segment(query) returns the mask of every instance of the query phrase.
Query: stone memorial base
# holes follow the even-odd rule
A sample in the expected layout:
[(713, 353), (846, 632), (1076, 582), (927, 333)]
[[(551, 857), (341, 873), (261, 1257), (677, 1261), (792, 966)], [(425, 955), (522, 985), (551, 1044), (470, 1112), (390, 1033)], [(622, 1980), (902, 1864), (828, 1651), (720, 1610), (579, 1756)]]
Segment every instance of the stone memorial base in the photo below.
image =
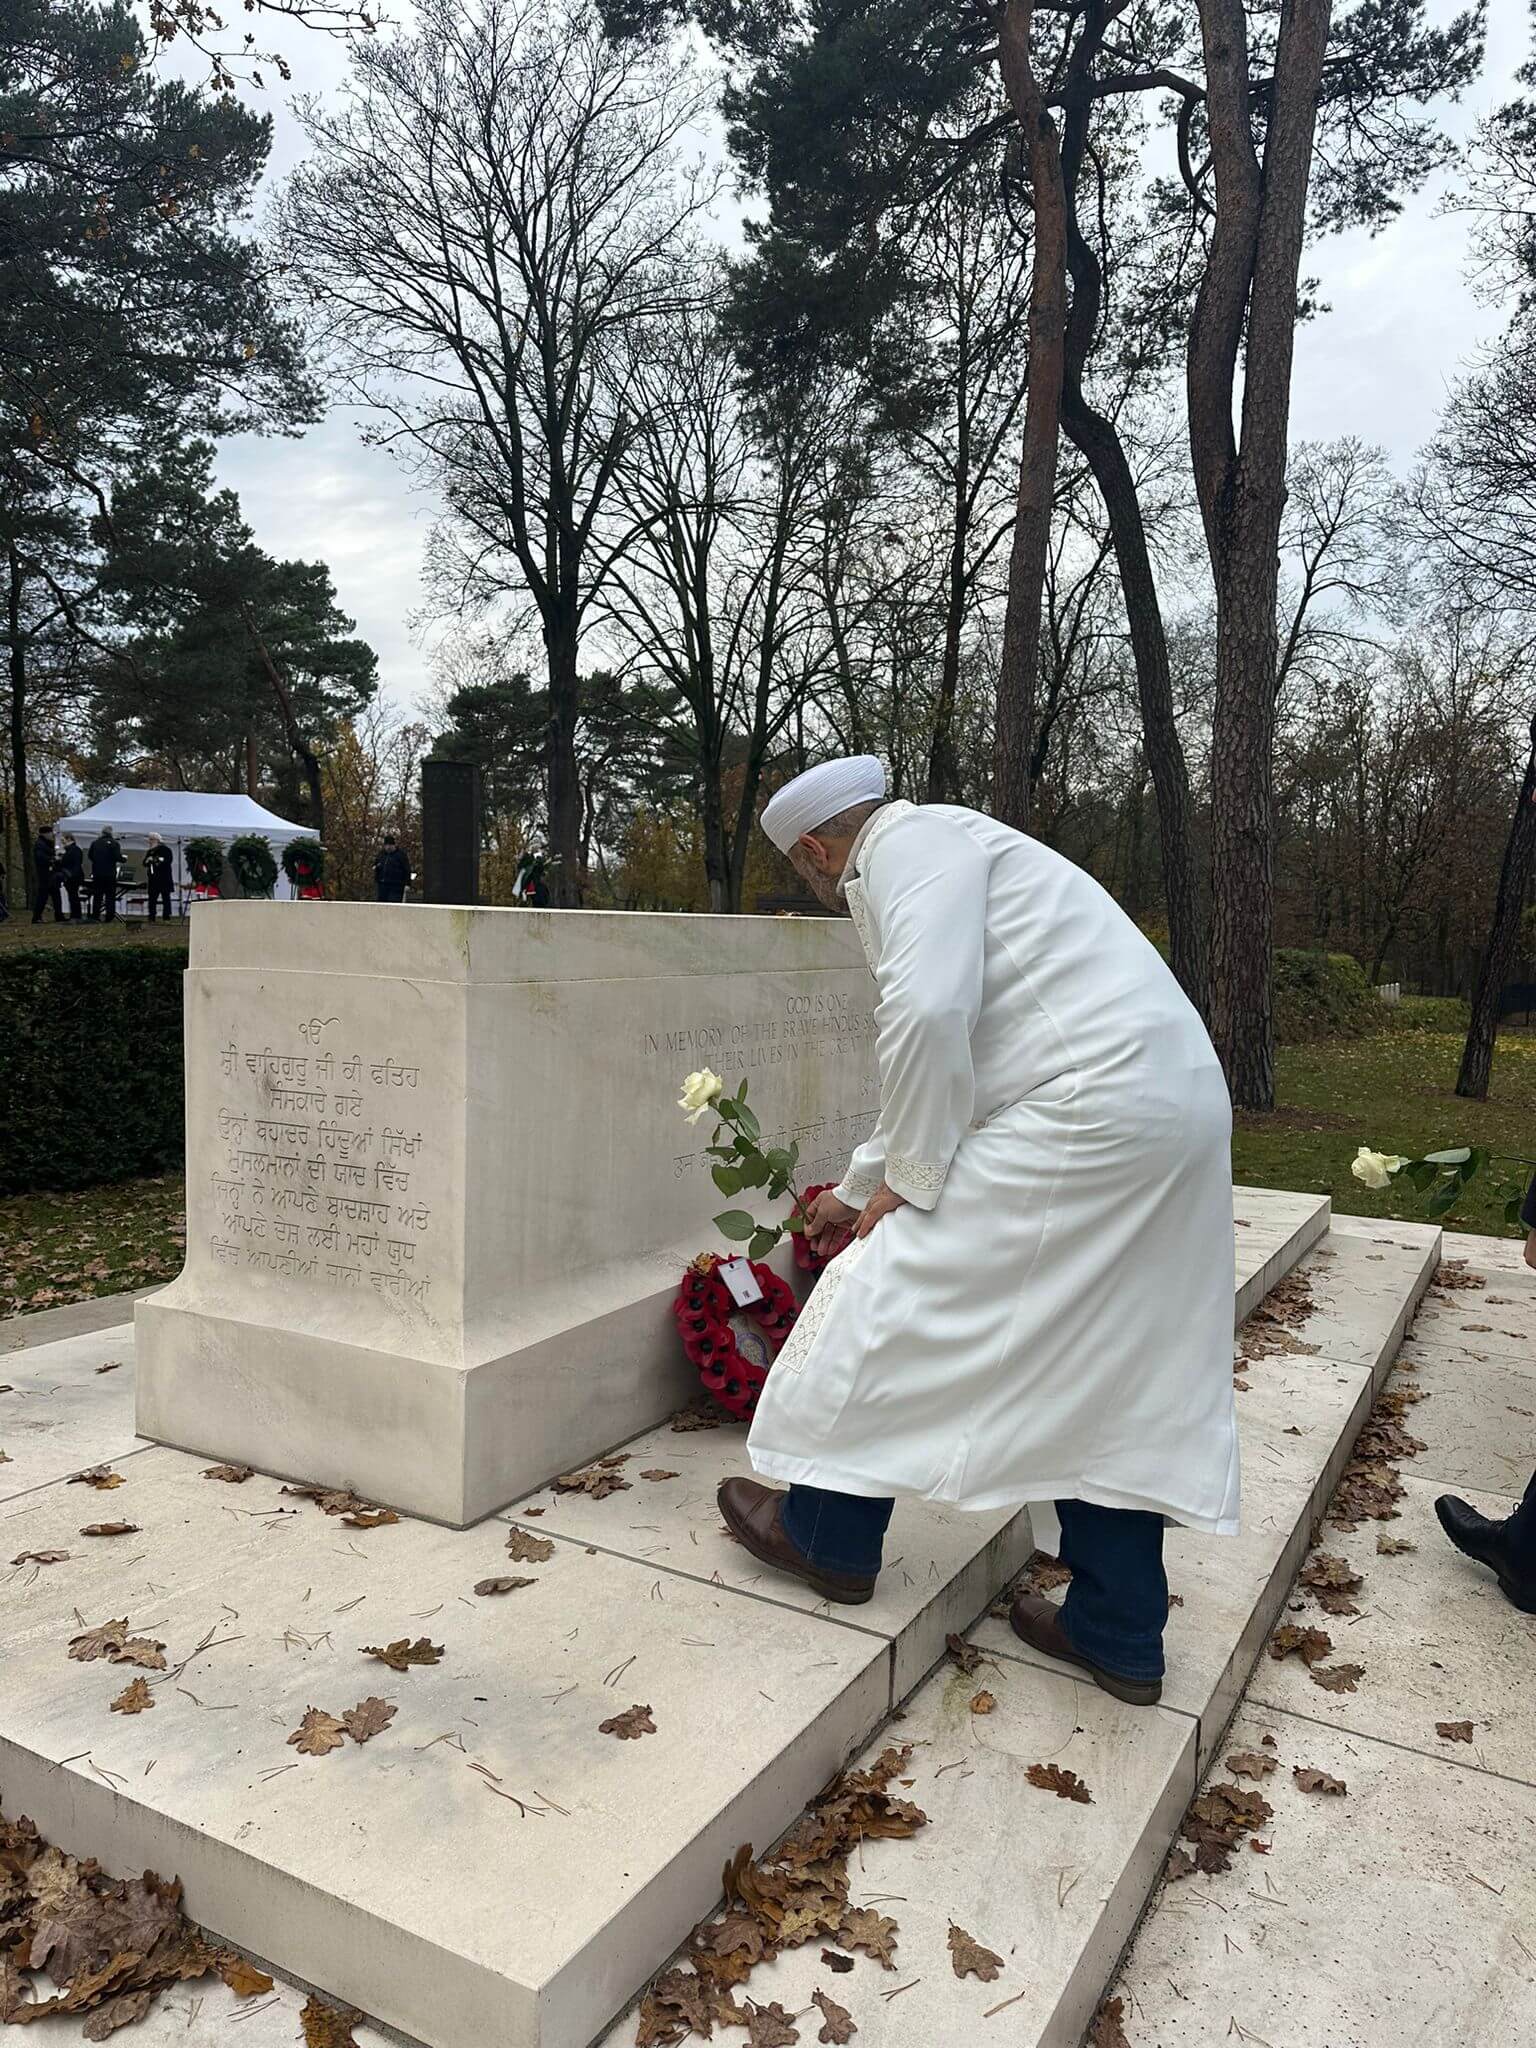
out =
[(691, 1127), (675, 1103), (683, 1075), (706, 1065), (748, 1089), (767, 1142), (799, 1142), (802, 1184), (836, 1177), (874, 1120), (873, 985), (851, 927), (842, 922), (406, 906), (231, 903), (197, 907), (186, 987), (188, 1252), (180, 1278), (138, 1310), (138, 1429), (160, 1442), (357, 1493), (459, 1527), (660, 1420), (696, 1386), (678, 1348), (669, 1308), (686, 1263), (721, 1241), (710, 1220), (726, 1204), (709, 1177), (710, 1120)]

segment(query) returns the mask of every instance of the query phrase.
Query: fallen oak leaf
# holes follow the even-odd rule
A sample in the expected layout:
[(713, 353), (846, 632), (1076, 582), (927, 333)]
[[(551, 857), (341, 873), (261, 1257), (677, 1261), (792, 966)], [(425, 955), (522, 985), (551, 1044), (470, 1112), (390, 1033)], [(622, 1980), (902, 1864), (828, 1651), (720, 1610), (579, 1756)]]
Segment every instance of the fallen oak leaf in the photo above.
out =
[(1317, 1768), (1296, 1766), (1293, 1770), (1293, 1776), (1298, 1787), (1302, 1792), (1338, 1796), (1344, 1796), (1347, 1791), (1346, 1783)]
[(883, 1968), (895, 1971), (894, 1954), (898, 1932), (896, 1921), (872, 1908), (857, 1908), (845, 1913), (837, 1936), (845, 1947), (863, 1952), (881, 1963)]
[(142, 1676), (133, 1679), (119, 1695), (110, 1702), (111, 1712), (133, 1715), (154, 1707), (156, 1703), (146, 1680)]
[(628, 1490), (630, 1482), (619, 1475), (615, 1467), (622, 1459), (604, 1460), (586, 1468), (559, 1476), (552, 1483), (557, 1492), (584, 1492), (594, 1499), (601, 1499), (619, 1490)]
[(274, 1979), (237, 1951), (225, 1949), (215, 1952), (213, 1959), (215, 1969), (227, 1987), (241, 2000), (264, 1995), (273, 1989)]
[(98, 1523), (84, 1526), (79, 1532), (82, 1536), (94, 1538), (111, 1538), (140, 1532), (139, 1525), (124, 1521)]
[(483, 1597), (501, 1595), (537, 1584), (538, 1580), (530, 1577), (500, 1576), (483, 1579), (472, 1587), (475, 1594)]
[(983, 1716), (990, 1714), (996, 1709), (997, 1701), (991, 1691), (981, 1690), (970, 1701), (970, 1710), (973, 1715)]
[(103, 1465), (85, 1470), (70, 1477), (66, 1483), (71, 1484), (79, 1483), (88, 1485), (98, 1490), (111, 1490), (124, 1484), (123, 1476)]
[(946, 1650), (950, 1660), (965, 1676), (973, 1675), (979, 1666), (982, 1658), (981, 1650), (957, 1634), (946, 1635)]
[(1087, 2048), (1131, 2048), (1122, 2024), (1124, 2011), (1123, 1999), (1117, 1996), (1103, 2001), (1099, 2007), (1087, 2036)]
[(357, 2048), (352, 2029), (362, 2016), (354, 2009), (333, 2007), (312, 1994), (300, 2014), (305, 2048)]
[(1309, 1670), (1309, 1677), (1314, 1684), (1333, 1693), (1354, 1692), (1357, 1688), (1357, 1682), (1364, 1674), (1364, 1666), (1351, 1663), (1342, 1663), (1335, 1666), (1315, 1666)]
[(95, 2007), (82, 2030), (82, 2039), (95, 2042), (105, 2040), (119, 2028), (133, 2023), (145, 2016), (158, 1991), (158, 1985), (138, 1988), (120, 1993), (108, 2003)]
[(822, 1964), (835, 1973), (844, 1974), (852, 1972), (856, 1966), (853, 1957), (841, 1954), (834, 1950), (824, 1949), (821, 1953), (820, 1960)]
[(296, 1747), (303, 1755), (321, 1756), (344, 1746), (344, 1722), (322, 1710), (312, 1707), (307, 1710), (298, 1728), (287, 1737), (287, 1745)]
[(127, 1617), (105, 1623), (85, 1631), (71, 1640), (68, 1647), (68, 1655), (73, 1661), (90, 1662), (109, 1655), (120, 1647), (127, 1638), (128, 1625)]
[(799, 2040), (799, 2035), (788, 2014), (776, 2000), (767, 2006), (752, 2005), (747, 2023), (749, 2048), (789, 2048)]
[(653, 1468), (641, 1472), (639, 1476), (642, 1480), (653, 1482), (662, 1482), (680, 1476), (677, 1472), (661, 1468)]
[(993, 1982), (1004, 1968), (1002, 1958), (982, 1945), (972, 1936), (952, 1922), (948, 1932), (948, 1943), (954, 1975), (961, 1980), (970, 1974), (983, 1982)]
[(382, 1731), (395, 1717), (397, 1710), (396, 1706), (376, 1696), (369, 1696), (359, 1702), (341, 1717), (341, 1723), (350, 1737), (359, 1744), (365, 1743), (374, 1735)]
[(638, 1739), (645, 1735), (658, 1732), (651, 1715), (650, 1705), (632, 1704), (629, 1709), (600, 1723), (599, 1732), (612, 1735), (621, 1740)]
[[(96, 1374), (101, 1375), (120, 1369), (122, 1360), (110, 1360), (95, 1368)], [(102, 1275), (96, 1277), (106, 1277)]]
[(443, 1646), (434, 1645), (424, 1636), (413, 1641), (404, 1637), (384, 1646), (362, 1646), (361, 1653), (383, 1662), (394, 1671), (403, 1673), (413, 1666), (430, 1666), (440, 1662), (444, 1653)]
[(12, 1566), (20, 1566), (28, 1564), (45, 1565), (68, 1560), (71, 1553), (61, 1550), (49, 1551), (24, 1551), (11, 1560)]
[(817, 2035), (818, 2042), (825, 2044), (835, 2044), (837, 2048), (851, 2041), (858, 2031), (850, 2013), (819, 1989), (812, 1994), (812, 2002), (822, 2014), (823, 2024)]
[(508, 1533), (506, 1551), (515, 1562), (546, 1562), (553, 1556), (555, 1547), (553, 1540), (540, 1537), (515, 1526)]
[(1035, 1763), (1029, 1766), (1026, 1772), (1027, 1781), (1038, 1789), (1052, 1792), (1060, 1798), (1080, 1803), (1092, 1803), (1092, 1795), (1081, 1779), (1074, 1773), (1054, 1764)]
[(204, 1469), (201, 1476), (231, 1484), (242, 1484), (252, 1476), (253, 1468), (247, 1465), (227, 1463), (212, 1466)]
[(397, 1524), (401, 1519), (396, 1511), (388, 1508), (376, 1509), (361, 1509), (346, 1514), (342, 1517), (344, 1526), (359, 1530)]
[(1236, 1777), (1244, 1777), (1260, 1782), (1277, 1769), (1277, 1760), (1274, 1756), (1252, 1751), (1241, 1751), (1229, 1754), (1225, 1760), (1226, 1766)]
[(1298, 1654), (1309, 1667), (1317, 1664), (1332, 1652), (1333, 1646), (1331, 1638), (1326, 1631), (1314, 1628), (1304, 1628), (1288, 1623), (1275, 1630), (1268, 1646), (1269, 1656), (1278, 1661), (1292, 1653)]
[(1437, 1736), (1444, 1741), (1450, 1742), (1473, 1743), (1473, 1723), (1469, 1720), (1455, 1721), (1443, 1721), (1435, 1723)]
[(1385, 1556), (1394, 1556), (1416, 1552), (1417, 1546), (1412, 1541), (1379, 1533), (1377, 1537), (1376, 1546), (1377, 1554)]

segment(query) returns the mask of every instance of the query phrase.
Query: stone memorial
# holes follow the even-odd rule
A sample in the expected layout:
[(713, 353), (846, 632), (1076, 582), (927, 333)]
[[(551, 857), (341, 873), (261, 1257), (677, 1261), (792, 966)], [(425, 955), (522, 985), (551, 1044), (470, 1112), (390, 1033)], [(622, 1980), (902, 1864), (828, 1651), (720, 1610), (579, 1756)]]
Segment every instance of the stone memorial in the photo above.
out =
[(447, 1524), (464, 1525), (660, 1420), (694, 1390), (669, 1313), (686, 1262), (721, 1243), (710, 1219), (728, 1205), (709, 1178), (709, 1119), (691, 1128), (676, 1103), (683, 1075), (710, 1065), (732, 1086), (745, 1079), (768, 1142), (799, 1141), (801, 1186), (835, 1177), (875, 1120), (874, 987), (850, 924), (832, 920), (242, 902), (197, 907), (185, 986), (187, 1259), (179, 1278), (137, 1307), (138, 1430), (164, 1443), (360, 1495)]

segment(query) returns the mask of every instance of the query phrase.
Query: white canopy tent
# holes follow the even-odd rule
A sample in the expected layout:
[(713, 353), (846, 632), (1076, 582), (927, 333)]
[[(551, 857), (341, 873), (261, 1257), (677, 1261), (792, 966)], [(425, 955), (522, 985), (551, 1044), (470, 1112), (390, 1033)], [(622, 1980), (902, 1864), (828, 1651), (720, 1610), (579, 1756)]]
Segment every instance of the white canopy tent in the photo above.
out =
[[(226, 848), (234, 839), (254, 833), (267, 839), (279, 864), (283, 848), (294, 839), (311, 836), (306, 828), (272, 813), (248, 796), (213, 792), (173, 791), (122, 787), (86, 811), (56, 821), (56, 837), (70, 831), (84, 848), (108, 825), (128, 855), (141, 854), (153, 832), (175, 851), (176, 883), (178, 893), (191, 885), (183, 854), (186, 843), (197, 838), (213, 838)], [(280, 868), (273, 895), (289, 899), (294, 892)]]

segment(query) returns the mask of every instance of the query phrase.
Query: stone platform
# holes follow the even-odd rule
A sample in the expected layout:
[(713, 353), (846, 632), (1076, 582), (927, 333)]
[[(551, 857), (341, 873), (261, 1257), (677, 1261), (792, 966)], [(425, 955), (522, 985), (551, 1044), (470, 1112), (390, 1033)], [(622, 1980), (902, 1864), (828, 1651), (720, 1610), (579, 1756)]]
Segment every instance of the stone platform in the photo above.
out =
[[(275, 1966), (434, 2048), (586, 2048), (716, 1900), (721, 1866), (742, 1841), (764, 1849), (851, 1752), (895, 1737), (918, 1742), (913, 1795), (933, 1821), (912, 1843), (868, 1845), (855, 1892), (903, 1894), (901, 1972), (891, 1979), (867, 1961), (837, 1988), (872, 2044), (959, 2038), (958, 2023), (1023, 1992), (985, 2028), (989, 2040), (1065, 2048), (1080, 2037), (1281, 1599), (1317, 1511), (1438, 1256), (1435, 1231), (1329, 1222), (1318, 1198), (1242, 1193), (1237, 1238), (1240, 1312), (1304, 1260), (1315, 1307), (1287, 1335), (1300, 1348), (1255, 1363), (1239, 1402), (1245, 1461), (1245, 1534), (1231, 1543), (1171, 1538), (1170, 1684), (1163, 1708), (1135, 1715), (1025, 1653), (998, 1622), (969, 1627), (999, 1706), (983, 1723), (968, 1713), (972, 1686), (936, 1664), (948, 1631), (968, 1628), (1031, 1549), (1026, 1517), (967, 1518), (904, 1504), (892, 1526), (888, 1570), (870, 1607), (830, 1611), (757, 1569), (719, 1533), (713, 1487), (744, 1464), (741, 1433), (652, 1431), (628, 1446), (627, 1488), (600, 1499), (540, 1491), (466, 1532), (409, 1522), (355, 1530), (259, 1474), (236, 1486), (201, 1476), (206, 1459), (133, 1443), (126, 1419), (132, 1332), (114, 1329), (5, 1354), (0, 1423), (0, 1558), (67, 1548), (67, 1562), (0, 1568), (8, 1656), (0, 1703), (0, 1797), (63, 1846), (123, 1871), (149, 1866), (182, 1875), (193, 1916)], [(72, 1636), (121, 1616), (167, 1648), (154, 1711), (128, 1720), (108, 1708), (132, 1672), (67, 1657)], [(304, 1758), (285, 1741), (310, 1705), (338, 1715), (371, 1693), (397, 1704), (395, 1722), (367, 1745)], [(943, 1948), (948, 1915), (1009, 1960), (997, 1985), (955, 1982)], [(1091, 1808), (1055, 1801), (1026, 1786), (1020, 1766), (1046, 1759), (1074, 1768), (1096, 1792)], [(814, 1948), (754, 1977), (751, 1996), (803, 2005)], [(442, 1661), (396, 1675), (361, 1648), (426, 1635)], [(638, 1703), (650, 1706), (656, 1734), (618, 1741), (598, 1724)], [(101, 1493), (67, 1475), (105, 1460), (125, 1482)], [(547, 1559), (507, 1557), (513, 1525), (553, 1546)], [(535, 1583), (500, 1596), (476, 1596), (475, 1583), (508, 1573)], [(139, 1525), (122, 1538), (82, 1538), (82, 1525), (113, 1518)]]

